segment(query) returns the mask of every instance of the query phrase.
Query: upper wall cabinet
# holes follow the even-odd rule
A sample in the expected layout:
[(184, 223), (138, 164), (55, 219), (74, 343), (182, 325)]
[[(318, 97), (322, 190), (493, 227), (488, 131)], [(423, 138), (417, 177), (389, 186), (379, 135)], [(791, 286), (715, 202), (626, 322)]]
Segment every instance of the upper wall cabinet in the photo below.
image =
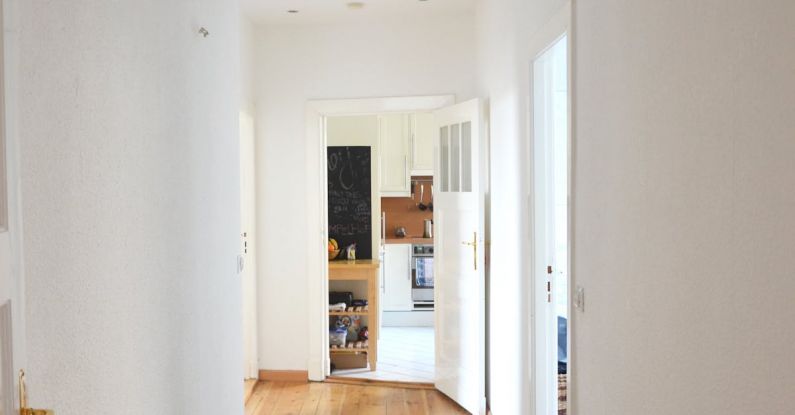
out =
[(381, 196), (388, 197), (410, 197), (410, 167), (411, 163), (410, 116), (405, 113), (379, 116), (380, 178), (380, 186)]
[(410, 116), (412, 157), (411, 158), (411, 175), (416, 176), (432, 176), (434, 159), (433, 155), (435, 130), (435, 121), (432, 113), (417, 113)]

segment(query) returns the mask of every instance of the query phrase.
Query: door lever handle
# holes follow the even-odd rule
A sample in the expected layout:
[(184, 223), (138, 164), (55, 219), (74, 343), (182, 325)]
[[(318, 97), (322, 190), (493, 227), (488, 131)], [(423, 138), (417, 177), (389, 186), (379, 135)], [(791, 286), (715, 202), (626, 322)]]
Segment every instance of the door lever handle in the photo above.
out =
[(27, 393), (25, 381), (25, 372), (21, 369), (19, 373), (18, 383), (20, 408), (19, 413), (21, 415), (54, 415), (54, 411), (47, 409), (37, 409), (29, 408), (27, 402)]

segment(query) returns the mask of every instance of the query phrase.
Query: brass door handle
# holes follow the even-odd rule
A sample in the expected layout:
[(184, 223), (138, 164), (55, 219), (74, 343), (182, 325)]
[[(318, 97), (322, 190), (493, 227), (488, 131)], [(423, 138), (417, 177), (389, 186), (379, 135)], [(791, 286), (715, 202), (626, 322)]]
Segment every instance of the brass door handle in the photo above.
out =
[(20, 369), (19, 374), (18, 381), (19, 395), (20, 409), (19, 411), (20, 415), (54, 415), (54, 411), (47, 409), (34, 409), (28, 407), (27, 398), (27, 394), (25, 380), (25, 374), (24, 370)]
[(473, 236), (473, 240), (471, 242), (465, 241), (461, 243), (466, 246), (470, 246), (473, 248), (474, 258), (473, 265), (474, 263), (474, 270), (477, 270), (477, 264), (478, 256), (477, 251), (478, 253), (477, 246), (478, 248), (477, 232), (474, 232)]

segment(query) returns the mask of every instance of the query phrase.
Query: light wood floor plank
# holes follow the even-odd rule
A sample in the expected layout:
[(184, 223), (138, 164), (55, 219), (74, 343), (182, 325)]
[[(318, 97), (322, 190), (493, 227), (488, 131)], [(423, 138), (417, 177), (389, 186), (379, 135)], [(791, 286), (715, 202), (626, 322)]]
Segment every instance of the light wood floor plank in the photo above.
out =
[(309, 394), (309, 383), (285, 383), (275, 407), (272, 412), (272, 415), (295, 415), (299, 414)]
[(321, 384), (315, 383), (308, 384), (309, 390), (300, 412), (300, 415), (315, 415), (317, 412), (323, 392), (323, 388)]

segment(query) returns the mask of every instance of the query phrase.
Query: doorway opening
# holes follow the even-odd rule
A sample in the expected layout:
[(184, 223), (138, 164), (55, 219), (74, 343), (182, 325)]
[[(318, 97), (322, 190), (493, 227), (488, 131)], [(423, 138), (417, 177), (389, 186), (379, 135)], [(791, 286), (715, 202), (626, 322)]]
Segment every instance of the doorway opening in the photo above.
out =
[[(333, 275), (329, 282), (330, 377), (336, 379), (423, 383), (432, 386), (435, 378), (433, 183), (435, 121), (432, 111), (332, 116), (325, 118), (328, 192), (326, 199), (328, 212), (329, 261), (377, 259), (379, 264), (377, 279), (377, 305), (368, 304), (367, 284), (361, 281), (341, 280)], [(366, 355), (375, 352), (372, 337), (377, 337), (377, 366)]]
[(533, 224), (535, 244), (535, 298), (536, 368), (536, 415), (566, 414), (568, 407), (568, 393), (569, 259), (569, 102), (568, 39), (565, 35), (557, 40), (533, 61), (533, 111), (534, 219)]
[[(433, 383), (415, 382), (413, 386), (435, 388), (472, 413), (485, 414), (485, 262), (483, 237), (485, 225), (485, 177), (484, 104), (476, 98), (456, 105), (454, 95), (439, 96), (310, 101), (307, 107), (307, 138), (318, 146), (308, 154), (310, 185), (310, 223), (307, 229), (311, 240), (319, 242), (307, 251), (310, 318), (309, 341), (310, 345), (309, 380), (372, 383), (373, 379), (340, 379), (331, 372), (332, 355), (346, 351), (333, 351), (335, 340), (338, 350), (343, 343), (337, 336), (338, 322), (332, 318), (355, 314), (368, 319), (367, 341), (360, 340), (362, 321), (357, 336), (342, 323), (346, 338), (349, 333), (358, 340), (347, 352), (355, 356), (364, 352), (370, 372), (376, 371), (383, 361), (379, 351), (381, 320), (381, 290), (389, 290), (390, 279), (383, 287), (378, 256), (381, 238), (398, 227), (388, 216), (381, 227), (381, 199), (382, 193), (395, 192), (394, 197), (411, 199), (412, 186), (415, 193), (414, 210), (422, 203), (430, 210), (430, 187), (420, 188), (423, 176), (411, 177), (412, 163), (411, 152), (397, 152), (403, 155), (373, 167), (373, 147), (357, 145), (329, 146), (329, 123), (339, 116), (387, 116), (404, 121), (380, 123), (378, 130), (401, 126), (410, 131), (411, 118), (423, 113), (433, 113), (433, 210), (431, 227), (433, 250), (411, 248), (397, 265), (414, 271), (416, 282), (412, 284), (412, 273), (401, 273), (401, 290), (408, 292), (412, 308), (428, 313), (429, 297), (415, 290), (433, 289), (433, 330), (434, 368)], [(350, 215), (348, 220), (335, 225), (330, 217), (346, 212)], [(344, 285), (355, 282), (368, 287), (348, 290)], [(358, 241), (345, 241), (345, 232), (357, 235)], [(354, 242), (356, 261), (346, 260), (349, 256)], [(329, 310), (340, 303), (345, 303), (345, 311)], [(361, 308), (350, 311), (343, 299)], [(421, 264), (412, 264), (411, 258), (424, 258)], [(331, 285), (340, 289), (330, 299)], [(386, 271), (391, 267), (385, 249)], [(406, 224), (405, 243), (411, 232)], [(368, 303), (359, 302), (365, 294)], [(337, 231), (339, 239), (330, 236)]]

